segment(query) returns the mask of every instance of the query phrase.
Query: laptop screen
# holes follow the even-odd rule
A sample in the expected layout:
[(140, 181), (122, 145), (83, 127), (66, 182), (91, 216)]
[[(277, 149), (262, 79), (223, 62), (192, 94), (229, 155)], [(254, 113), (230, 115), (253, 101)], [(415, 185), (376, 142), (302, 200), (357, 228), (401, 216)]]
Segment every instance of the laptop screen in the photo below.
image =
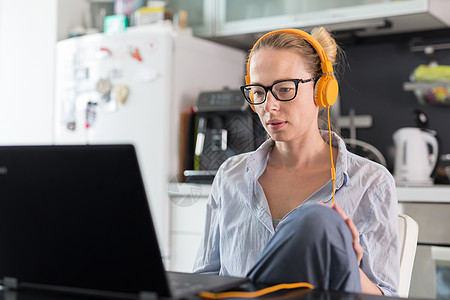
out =
[(17, 280), (19, 287), (60, 288), (76, 291), (109, 291), (128, 294), (134, 294), (144, 291), (155, 291), (161, 295), (168, 295), (168, 288), (160, 253), (134, 148), (130, 145), (81, 145), (77, 146), (12, 146), (0, 147), (0, 280), (4, 283)]

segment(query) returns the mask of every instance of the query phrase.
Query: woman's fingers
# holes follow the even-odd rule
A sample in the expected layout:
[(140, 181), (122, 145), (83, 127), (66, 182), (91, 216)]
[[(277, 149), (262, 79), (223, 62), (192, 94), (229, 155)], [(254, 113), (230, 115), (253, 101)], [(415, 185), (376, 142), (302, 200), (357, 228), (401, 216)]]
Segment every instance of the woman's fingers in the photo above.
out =
[(341, 207), (336, 203), (335, 202), (332, 206), (332, 208), (338, 212), (343, 218), (345, 220), (349, 219), (348, 218), (348, 217)]
[(332, 204), (332, 208), (340, 214), (346, 223), (350, 230), (353, 238), (353, 247), (355, 251), (357, 259), (359, 265), (362, 259), (363, 255), (363, 249), (361, 245), (359, 243), (359, 232), (356, 226), (352, 220), (351, 220), (337, 203)]

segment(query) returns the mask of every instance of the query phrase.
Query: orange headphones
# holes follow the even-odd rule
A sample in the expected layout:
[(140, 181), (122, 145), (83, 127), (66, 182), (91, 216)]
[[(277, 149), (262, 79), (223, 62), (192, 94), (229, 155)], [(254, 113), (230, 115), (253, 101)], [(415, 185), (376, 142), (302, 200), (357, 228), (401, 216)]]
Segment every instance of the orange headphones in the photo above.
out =
[[(327, 55), (323, 48), (317, 40), (309, 34), (299, 29), (282, 29), (269, 32), (257, 40), (250, 52), (246, 67), (247, 74), (245, 77), (246, 84), (250, 84), (250, 62), (253, 50), (258, 43), (265, 38), (271, 35), (282, 33), (294, 34), (300, 36), (310, 44), (312, 45), (319, 55), (321, 62), (322, 75), (320, 77), (315, 86), (315, 93), (314, 100), (316, 105), (327, 108), (328, 127), (330, 156), (331, 160), (331, 176), (333, 183), (332, 198), (332, 202), (334, 205), (335, 187), (336, 178), (331, 143), (331, 129), (329, 111), (330, 106), (334, 104), (338, 95), (338, 84), (333, 75), (333, 69), (332, 64), (328, 59)], [(253, 110), (255, 110), (254, 105), (249, 104)]]
[[(319, 55), (321, 62), (322, 74), (315, 86), (315, 104), (322, 107), (328, 107), (334, 104), (338, 95), (338, 84), (333, 75), (333, 70), (332, 63), (329, 61), (326, 53), (318, 41), (308, 33), (298, 29), (282, 29), (270, 32), (262, 36), (254, 45), (249, 55), (246, 68), (247, 75), (245, 77), (246, 84), (250, 84), (250, 62), (253, 50), (258, 43), (265, 38), (271, 35), (282, 33), (286, 33), (298, 35), (304, 39), (310, 44), (312, 45)], [(253, 111), (255, 106), (251, 105)]]

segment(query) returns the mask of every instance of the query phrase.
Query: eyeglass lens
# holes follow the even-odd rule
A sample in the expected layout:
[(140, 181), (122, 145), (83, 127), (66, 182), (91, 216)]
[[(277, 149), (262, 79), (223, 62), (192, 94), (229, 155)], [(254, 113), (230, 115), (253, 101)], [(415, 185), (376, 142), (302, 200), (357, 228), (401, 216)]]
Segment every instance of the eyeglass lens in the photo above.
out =
[[(284, 81), (276, 83), (272, 86), (271, 91), (274, 97), (279, 100), (285, 100), (283, 101), (291, 100), (295, 97), (296, 93), (296, 89), (297, 87), (295, 82), (291, 81)], [(265, 101), (266, 97), (266, 90), (263, 86), (257, 85), (253, 85), (245, 87), (244, 91), (245, 97), (253, 103), (261, 103)]]

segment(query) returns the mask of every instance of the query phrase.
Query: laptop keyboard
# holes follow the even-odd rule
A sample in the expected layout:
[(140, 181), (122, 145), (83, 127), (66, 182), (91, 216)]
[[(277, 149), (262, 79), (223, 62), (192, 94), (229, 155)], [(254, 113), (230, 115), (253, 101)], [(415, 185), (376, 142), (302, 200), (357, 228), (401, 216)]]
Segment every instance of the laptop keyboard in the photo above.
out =
[(204, 290), (205, 289), (207, 285), (203, 283), (195, 283), (182, 281), (174, 280), (170, 280), (169, 282), (170, 288), (173, 293), (177, 295), (196, 294), (200, 291)]
[(244, 278), (238, 278), (228, 277), (216, 275), (211, 275), (191, 273), (187, 273), (167, 272), (167, 275), (169, 286), (173, 295), (177, 296), (182, 295), (195, 295), (202, 291), (208, 291), (215, 292), (227, 290), (230, 288), (235, 288), (248, 279)]

